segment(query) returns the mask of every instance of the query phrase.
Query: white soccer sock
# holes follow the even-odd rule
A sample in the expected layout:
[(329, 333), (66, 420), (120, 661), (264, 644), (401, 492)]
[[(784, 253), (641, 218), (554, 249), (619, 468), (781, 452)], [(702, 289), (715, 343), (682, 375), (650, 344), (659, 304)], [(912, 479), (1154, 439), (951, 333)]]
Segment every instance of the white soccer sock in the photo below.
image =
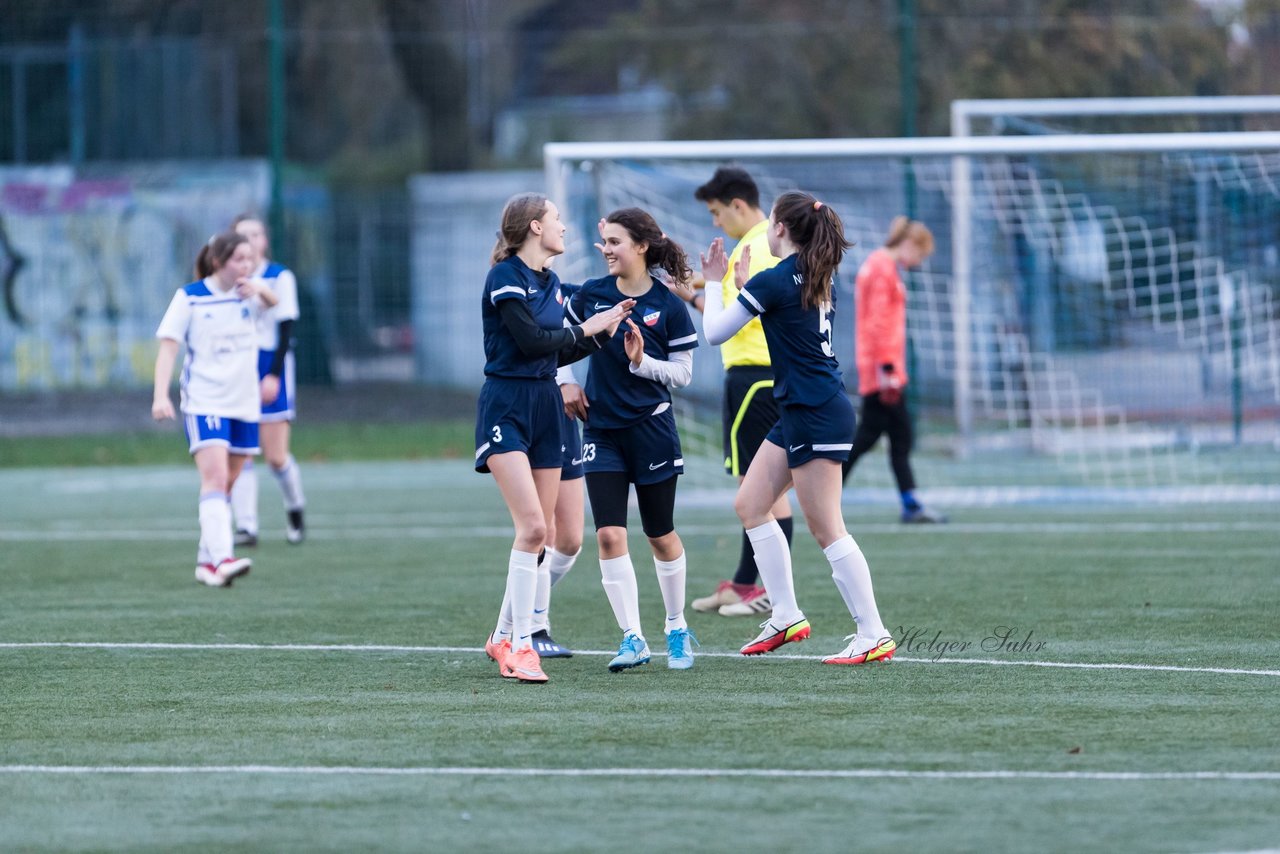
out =
[(616, 558), (600, 560), (602, 583), (618, 624), (623, 633), (634, 633), (643, 638), (639, 615), (637, 582), (629, 553)]
[(496, 627), (491, 637), (494, 642), (498, 642), (504, 639), (511, 640), (513, 633), (513, 624), (510, 591), (510, 571), (509, 573)]
[(283, 467), (278, 470), (273, 469), (273, 473), (280, 486), (283, 496), (284, 506), (287, 511), (304, 509), (306, 502), (302, 487), (301, 478), (299, 468), (294, 457), (290, 453)]
[(233, 555), (233, 544), (231, 526), (230, 509), (226, 494), (222, 492), (209, 492), (201, 495), (199, 501), (198, 515), (201, 533), (202, 553), (207, 552), (208, 562), (216, 566)]
[(544, 558), (537, 566), (537, 576), (532, 616), (532, 630), (536, 632), (549, 630), (549, 605), (552, 582), (549, 567), (550, 557), (552, 553), (552, 549), (547, 549)]
[(688, 625), (684, 615), (686, 583), (686, 553), (683, 552), (671, 561), (654, 560), (656, 572), (666, 612), (665, 633), (676, 629), (687, 629)]
[(879, 614), (874, 595), (868, 562), (850, 534), (825, 547), (824, 552), (832, 568), (832, 576), (852, 616), (858, 624), (858, 635), (878, 639), (889, 636)]
[(550, 585), (554, 587), (570, 572), (582, 550), (580, 550), (572, 554), (561, 553), (553, 548), (548, 548), (544, 563), (548, 567), (550, 574)]
[(803, 616), (796, 601), (792, 575), (790, 548), (781, 527), (775, 519), (747, 531), (761, 578), (772, 602), (773, 614), (771, 621), (775, 626), (784, 627)]
[(512, 643), (515, 650), (531, 647), (531, 625), (534, 600), (537, 582), (537, 553), (517, 551), (513, 549), (510, 554), (508, 573), (508, 592), (512, 617), (513, 630)]
[(231, 489), (231, 508), (236, 528), (247, 532), (256, 536), (259, 532), (258, 505), (259, 494), (257, 474), (251, 458), (245, 464)]
[(581, 550), (571, 555), (565, 555), (548, 546), (538, 567), (538, 583), (534, 606), (533, 631), (549, 631), (549, 605), (551, 590), (572, 568)]

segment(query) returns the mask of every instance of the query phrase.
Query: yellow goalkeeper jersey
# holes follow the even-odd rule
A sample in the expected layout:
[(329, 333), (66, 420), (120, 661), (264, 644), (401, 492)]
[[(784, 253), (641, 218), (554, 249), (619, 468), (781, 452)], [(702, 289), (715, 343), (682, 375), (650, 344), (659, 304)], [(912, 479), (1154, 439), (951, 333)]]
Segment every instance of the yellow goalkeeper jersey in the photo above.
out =
[[(744, 247), (750, 246), (749, 277), (776, 265), (779, 261), (770, 251), (767, 238), (768, 219), (758, 223), (747, 232), (734, 248), (729, 258), (729, 268), (722, 282), (723, 301), (726, 306), (737, 300), (739, 292), (734, 283), (734, 266), (741, 256)], [(738, 366), (771, 366), (771, 361), (764, 333), (759, 317), (755, 317), (720, 347), (724, 368)]]

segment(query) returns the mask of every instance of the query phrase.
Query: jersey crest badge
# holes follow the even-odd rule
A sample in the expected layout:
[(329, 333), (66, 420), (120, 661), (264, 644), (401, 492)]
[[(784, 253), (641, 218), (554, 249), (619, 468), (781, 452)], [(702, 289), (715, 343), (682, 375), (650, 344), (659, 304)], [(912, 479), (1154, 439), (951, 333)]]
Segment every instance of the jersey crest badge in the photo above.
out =
[(661, 310), (657, 310), (643, 316), (643, 321), (645, 325), (651, 327), (655, 325), (659, 319), (661, 314)]

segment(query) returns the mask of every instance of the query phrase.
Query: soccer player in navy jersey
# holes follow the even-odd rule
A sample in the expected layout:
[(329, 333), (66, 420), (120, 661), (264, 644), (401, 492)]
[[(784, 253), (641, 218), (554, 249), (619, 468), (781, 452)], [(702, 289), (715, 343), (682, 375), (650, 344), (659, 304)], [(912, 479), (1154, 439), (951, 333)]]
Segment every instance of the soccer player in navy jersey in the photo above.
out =
[(683, 472), (683, 459), (669, 390), (687, 385), (692, 379), (692, 350), (698, 346), (697, 335), (684, 300), (650, 272), (662, 269), (675, 284), (687, 282), (691, 272), (685, 252), (662, 232), (651, 215), (636, 207), (612, 211), (601, 224), (602, 250), (610, 275), (584, 283), (568, 304), (569, 318), (588, 321), (631, 299), (633, 317), (591, 357), (586, 393), (590, 403), (583, 434), (582, 454), (587, 490), (595, 521), (603, 585), (623, 637), (618, 653), (607, 666), (613, 673), (647, 663), (651, 657), (640, 621), (636, 578), (627, 545), (627, 501), (634, 483), (642, 526), (650, 544), (664, 604), (669, 669), (687, 669), (693, 665), (692, 638), (685, 617), (686, 558), (683, 545), (674, 527), (674, 510), (677, 476)]
[[(807, 524), (831, 565), (833, 579), (858, 627), (845, 649), (823, 660), (833, 665), (888, 661), (897, 649), (878, 612), (867, 561), (846, 528), (841, 513), (841, 465), (851, 452), (854, 415), (831, 344), (834, 303), (833, 277), (848, 246), (839, 216), (828, 206), (805, 192), (782, 193), (775, 203), (767, 226), (770, 250), (781, 262), (747, 280), (749, 252), (739, 260), (734, 274), (745, 283), (736, 301), (725, 307), (718, 288), (706, 290), (704, 333), (712, 345), (726, 340), (754, 317), (760, 317), (775, 370), (774, 395), (779, 404), (780, 418), (753, 460), (735, 499), (735, 508), (751, 540), (760, 572), (773, 604), (773, 613), (756, 639), (742, 648), (743, 655), (758, 655), (809, 637), (812, 628), (796, 602), (789, 547), (769, 508), (792, 484)], [(707, 280), (722, 278), (728, 268), (722, 242), (716, 242), (702, 260)]]
[(257, 319), (277, 302), (275, 294), (265, 283), (250, 279), (254, 257), (246, 238), (233, 232), (214, 236), (202, 249), (196, 261), (196, 274), (200, 279), (177, 290), (157, 330), (159, 346), (154, 372), (152, 415), (156, 421), (176, 418), (169, 387), (179, 347), (185, 343), (186, 351), (181, 378), (181, 404), (190, 452), (200, 474), (198, 514), (200, 529), (195, 580), (210, 587), (225, 587), (250, 570), (250, 559), (235, 559), (228, 494), (245, 461), (258, 451), (258, 422), (260, 415), (257, 376)]
[[(305, 536), (304, 510), (305, 502), (299, 466), (290, 451), (291, 426), (296, 414), (296, 382), (292, 347), (293, 327), (299, 316), (299, 307), (296, 278), (288, 268), (272, 260), (265, 224), (255, 216), (241, 215), (232, 223), (232, 230), (246, 237), (254, 254), (255, 267), (252, 277), (265, 283), (277, 295), (278, 303), (259, 319), (258, 366), (262, 407), (260, 438), (264, 456), (281, 490), (286, 516), (286, 541), (292, 544), (300, 544)], [(258, 538), (258, 482), (251, 457), (233, 486), (231, 500), (236, 526), (236, 545), (255, 546)]]
[(558, 365), (570, 363), (598, 350), (626, 317), (635, 301), (624, 300), (578, 325), (564, 326), (564, 299), (557, 276), (546, 266), (550, 259), (564, 252), (564, 226), (556, 206), (541, 194), (517, 194), (506, 203), (481, 302), (486, 376), (477, 404), (475, 469), (493, 474), (515, 525), (516, 535), (509, 557), (505, 600), (511, 611), (511, 628), (506, 632), (501, 622), (485, 644), (486, 653), (499, 664), (501, 676), (531, 683), (548, 681), (532, 643), (538, 555), (545, 546), (558, 495), (562, 464), (562, 397), (554, 378)]

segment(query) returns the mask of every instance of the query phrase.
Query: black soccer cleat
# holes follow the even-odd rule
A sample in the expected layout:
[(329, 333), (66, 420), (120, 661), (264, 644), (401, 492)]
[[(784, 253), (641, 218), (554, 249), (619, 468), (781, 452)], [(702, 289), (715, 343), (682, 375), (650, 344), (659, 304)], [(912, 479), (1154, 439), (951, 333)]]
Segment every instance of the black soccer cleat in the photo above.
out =
[(567, 658), (573, 655), (571, 650), (559, 644), (551, 638), (547, 630), (541, 630), (533, 633), (531, 639), (533, 648), (538, 654), (540, 658)]
[(296, 545), (302, 543), (305, 537), (305, 527), (303, 509), (287, 510), (286, 539), (288, 543)]

